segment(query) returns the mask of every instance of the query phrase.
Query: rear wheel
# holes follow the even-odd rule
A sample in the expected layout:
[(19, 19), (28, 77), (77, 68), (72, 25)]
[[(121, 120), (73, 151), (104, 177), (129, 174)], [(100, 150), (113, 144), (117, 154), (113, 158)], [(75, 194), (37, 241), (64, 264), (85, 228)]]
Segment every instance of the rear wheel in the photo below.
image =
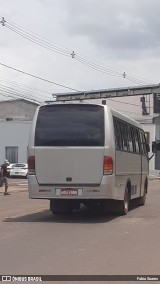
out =
[(124, 196), (124, 200), (122, 201), (120, 201), (120, 210), (119, 211), (121, 215), (127, 215), (129, 208), (129, 195), (128, 188), (126, 187)]
[(147, 191), (148, 187), (148, 183), (147, 178), (145, 182), (143, 196), (139, 197), (137, 201), (137, 205), (142, 206), (146, 205), (145, 204)]
[(144, 206), (145, 204), (146, 199), (146, 195), (145, 192), (143, 196), (138, 198), (138, 205), (140, 206)]

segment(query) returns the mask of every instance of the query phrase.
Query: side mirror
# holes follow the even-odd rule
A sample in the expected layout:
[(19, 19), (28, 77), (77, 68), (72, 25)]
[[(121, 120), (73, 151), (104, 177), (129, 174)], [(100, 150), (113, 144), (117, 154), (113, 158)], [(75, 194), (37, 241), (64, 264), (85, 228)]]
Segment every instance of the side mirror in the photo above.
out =
[(153, 141), (152, 144), (152, 152), (155, 153), (160, 150), (160, 140), (156, 141)]
[(152, 144), (152, 152), (155, 153), (157, 152), (156, 141), (153, 141)]

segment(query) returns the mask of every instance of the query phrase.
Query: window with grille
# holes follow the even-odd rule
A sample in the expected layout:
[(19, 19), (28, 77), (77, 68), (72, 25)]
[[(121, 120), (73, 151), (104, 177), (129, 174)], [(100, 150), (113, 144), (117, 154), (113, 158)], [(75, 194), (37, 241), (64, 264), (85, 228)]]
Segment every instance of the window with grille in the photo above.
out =
[(10, 163), (17, 163), (18, 161), (18, 147), (14, 146), (12, 147), (11, 145), (10, 147), (6, 147), (5, 150), (5, 160), (6, 158), (9, 162)]

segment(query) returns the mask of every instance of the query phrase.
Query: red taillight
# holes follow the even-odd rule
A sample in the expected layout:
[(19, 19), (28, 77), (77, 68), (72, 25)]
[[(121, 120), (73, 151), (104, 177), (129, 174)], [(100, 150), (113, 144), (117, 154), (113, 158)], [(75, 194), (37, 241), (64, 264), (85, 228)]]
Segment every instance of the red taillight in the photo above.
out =
[(28, 159), (28, 174), (35, 174), (35, 156), (29, 156)]
[(108, 156), (105, 156), (104, 159), (104, 172), (103, 170), (104, 174), (105, 175), (109, 175), (113, 173), (113, 161), (112, 157)]

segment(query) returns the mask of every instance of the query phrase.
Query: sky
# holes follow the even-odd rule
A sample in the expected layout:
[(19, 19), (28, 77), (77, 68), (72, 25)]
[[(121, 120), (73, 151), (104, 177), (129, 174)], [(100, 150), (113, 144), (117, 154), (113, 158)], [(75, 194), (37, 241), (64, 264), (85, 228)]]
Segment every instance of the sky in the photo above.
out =
[[(5, 25), (0, 24), (0, 91), (1, 99), (11, 98), (20, 95), (27, 98), (31, 97), (38, 101), (41, 100), (52, 99), (52, 94), (69, 92), (74, 91), (83, 91), (104, 89), (125, 87), (148, 84), (156, 84), (160, 83), (159, 75), (160, 67), (160, 0), (4, 0), (0, 0), (0, 21), (4, 17), (5, 21)], [(30, 76), (12, 69), (12, 68), (19, 70), (34, 76)], [(24, 38), (24, 32), (30, 39)], [(38, 45), (40, 41), (43, 42), (43, 46)], [(23, 36), (20, 35), (23, 30)], [(40, 77), (42, 80), (34, 77)]]

